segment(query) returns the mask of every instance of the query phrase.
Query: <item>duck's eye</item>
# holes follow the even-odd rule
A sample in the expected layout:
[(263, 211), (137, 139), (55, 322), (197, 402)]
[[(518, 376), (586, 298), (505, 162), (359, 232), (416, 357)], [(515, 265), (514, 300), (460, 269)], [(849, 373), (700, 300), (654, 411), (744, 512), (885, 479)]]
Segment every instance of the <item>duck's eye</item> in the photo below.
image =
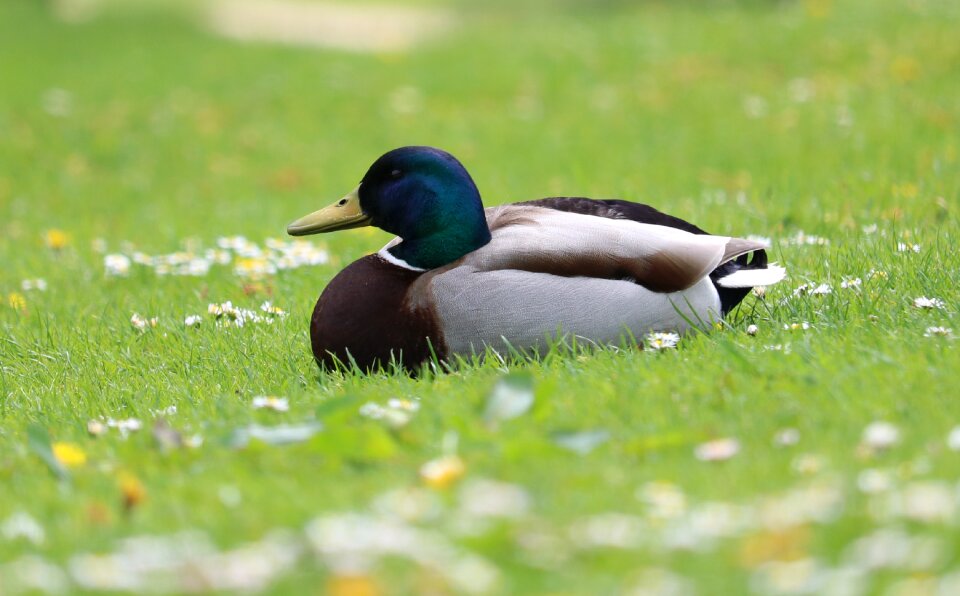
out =
[(396, 170), (392, 170), (390, 174), (391, 178), (396, 179), (400, 179), (398, 178), (402, 177), (403, 173), (400, 169), (394, 169)]
[(337, 204), (338, 206), (342, 206), (346, 204), (348, 199), (344, 198), (337, 202)]

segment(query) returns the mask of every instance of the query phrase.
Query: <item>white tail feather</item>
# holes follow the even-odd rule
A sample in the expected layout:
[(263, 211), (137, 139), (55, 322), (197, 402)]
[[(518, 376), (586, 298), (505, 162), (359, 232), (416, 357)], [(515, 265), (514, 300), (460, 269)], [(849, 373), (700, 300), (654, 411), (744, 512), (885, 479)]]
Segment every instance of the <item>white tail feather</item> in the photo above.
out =
[(729, 288), (743, 288), (772, 285), (783, 280), (786, 274), (785, 268), (774, 265), (770, 265), (763, 269), (741, 269), (717, 280), (717, 284), (722, 287)]

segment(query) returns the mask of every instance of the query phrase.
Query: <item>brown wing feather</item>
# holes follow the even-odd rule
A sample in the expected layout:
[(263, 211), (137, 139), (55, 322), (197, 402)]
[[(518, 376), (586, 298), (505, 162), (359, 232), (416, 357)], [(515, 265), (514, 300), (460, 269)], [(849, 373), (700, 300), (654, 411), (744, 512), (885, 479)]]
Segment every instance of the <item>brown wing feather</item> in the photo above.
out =
[(637, 283), (657, 292), (676, 292), (690, 287), (711, 272), (722, 260), (728, 238), (693, 234), (673, 228), (607, 216), (594, 217), (577, 212), (571, 212), (531, 205), (520, 204), (488, 209), (486, 214), (494, 238), (491, 243), (466, 257), (466, 262), (479, 270), (513, 269), (569, 277), (589, 277), (601, 279), (632, 279)]

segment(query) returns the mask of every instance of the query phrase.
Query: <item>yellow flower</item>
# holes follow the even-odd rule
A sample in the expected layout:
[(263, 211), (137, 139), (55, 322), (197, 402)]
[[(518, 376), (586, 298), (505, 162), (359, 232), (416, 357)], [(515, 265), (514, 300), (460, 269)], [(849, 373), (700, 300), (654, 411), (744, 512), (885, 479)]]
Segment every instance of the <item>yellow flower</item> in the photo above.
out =
[(463, 461), (457, 455), (448, 455), (425, 463), (420, 469), (420, 474), (426, 484), (431, 487), (440, 489), (445, 488), (451, 485), (461, 478), (466, 473), (466, 467)]
[(125, 472), (120, 474), (119, 479), (119, 485), (123, 498), (123, 504), (125, 509), (129, 511), (143, 502), (147, 498), (147, 493), (146, 489), (142, 483), (137, 477), (130, 473)]
[(809, 17), (817, 19), (822, 19), (828, 17), (832, 13), (833, 5), (832, 0), (806, 0), (804, 3), (804, 7), (806, 12)]
[(50, 229), (45, 232), (44, 238), (45, 243), (48, 247), (54, 250), (60, 250), (67, 246), (69, 242), (69, 238), (65, 232), (59, 229)]
[(76, 444), (64, 442), (57, 442), (52, 444), (52, 450), (55, 457), (64, 467), (70, 468), (83, 466), (87, 462), (87, 457), (84, 451)]
[(919, 193), (919, 189), (917, 185), (909, 182), (908, 183), (894, 184), (891, 189), (894, 196), (907, 199), (915, 199)]
[(16, 292), (11, 292), (7, 298), (8, 305), (13, 309), (22, 312), (26, 311), (26, 307), (27, 305), (25, 297), (21, 294)]
[(920, 65), (918, 61), (911, 57), (903, 56), (899, 56), (890, 63), (890, 71), (894, 79), (901, 83), (906, 83), (917, 79), (919, 75)]
[(325, 592), (333, 596), (378, 596), (381, 591), (373, 579), (365, 575), (335, 575), (328, 580)]
[(248, 277), (256, 279), (275, 272), (275, 268), (266, 257), (258, 256), (260, 257), (252, 257), (240, 258), (235, 261), (234, 273), (239, 276), (244, 277)]

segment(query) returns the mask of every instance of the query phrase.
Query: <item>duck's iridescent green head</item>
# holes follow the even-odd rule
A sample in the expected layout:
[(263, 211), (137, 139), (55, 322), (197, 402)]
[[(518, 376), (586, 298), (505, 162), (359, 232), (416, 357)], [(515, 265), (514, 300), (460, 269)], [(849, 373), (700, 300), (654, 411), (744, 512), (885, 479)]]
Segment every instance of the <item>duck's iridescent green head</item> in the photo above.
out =
[(415, 146), (396, 149), (387, 153), (374, 162), (354, 191), (333, 205), (293, 222), (288, 228), (290, 235), (302, 235), (372, 225), (399, 236), (403, 241), (389, 249), (392, 256), (414, 267), (428, 269), (443, 266), (486, 244), (490, 237), (479, 193), (467, 170), (450, 154), (436, 148)]

